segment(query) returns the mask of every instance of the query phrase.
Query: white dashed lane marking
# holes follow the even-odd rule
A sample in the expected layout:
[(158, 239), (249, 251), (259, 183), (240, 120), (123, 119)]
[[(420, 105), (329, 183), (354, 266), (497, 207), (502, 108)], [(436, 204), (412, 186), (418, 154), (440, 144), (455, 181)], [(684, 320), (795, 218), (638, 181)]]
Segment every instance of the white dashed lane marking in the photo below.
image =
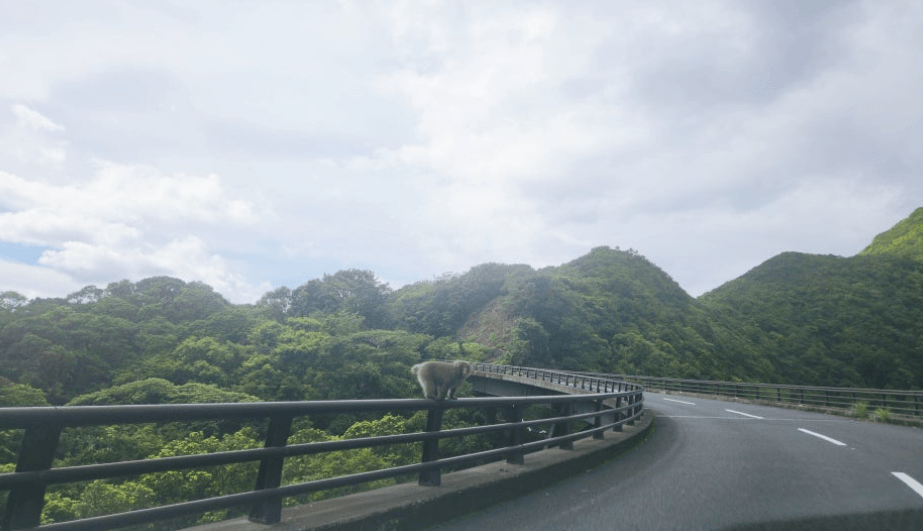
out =
[(758, 416), (729, 409), (725, 409), (726, 412), (732, 413), (756, 419), (765, 419), (762, 417)]
[(923, 485), (907, 474), (902, 472), (892, 472), (892, 474), (903, 482), (909, 487), (922, 497), (923, 497)]
[(840, 446), (846, 446), (846, 443), (837, 440), (818, 433), (813, 432), (802, 428), (797, 429), (802, 432), (819, 438)]

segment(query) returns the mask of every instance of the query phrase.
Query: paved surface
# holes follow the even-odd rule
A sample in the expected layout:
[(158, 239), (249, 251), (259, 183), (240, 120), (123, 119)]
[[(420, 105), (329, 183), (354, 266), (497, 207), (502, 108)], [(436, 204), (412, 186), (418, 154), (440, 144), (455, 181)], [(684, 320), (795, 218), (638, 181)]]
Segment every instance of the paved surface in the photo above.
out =
[(858, 422), (842, 417), (713, 400), (645, 393), (645, 407), (656, 414), (655, 430), (648, 442), (615, 460), (588, 473), (432, 529), (443, 531), (493, 530), (653, 530), (740, 529), (923, 530), (923, 429)]

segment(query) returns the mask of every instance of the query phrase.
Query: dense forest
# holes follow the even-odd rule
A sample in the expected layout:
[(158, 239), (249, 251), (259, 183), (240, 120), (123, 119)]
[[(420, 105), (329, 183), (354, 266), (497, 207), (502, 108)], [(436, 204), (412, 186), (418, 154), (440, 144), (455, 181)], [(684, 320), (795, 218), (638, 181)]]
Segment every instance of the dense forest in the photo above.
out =
[[(482, 264), (467, 271), (392, 289), (370, 271), (346, 269), (291, 289), (285, 286), (265, 294), (256, 304), (233, 305), (204, 283), (159, 277), (87, 287), (62, 299), (28, 299), (15, 292), (0, 293), (0, 406), (14, 406), (346, 399), (419, 396), (408, 367), (425, 359), (458, 358), (543, 367), (673, 377), (899, 389), (923, 389), (923, 207), (852, 257), (784, 253), (699, 298), (691, 297), (663, 271), (636, 251), (600, 247), (569, 263), (537, 270), (527, 265)], [(177, 426), (81, 429), (60, 452), (59, 463), (69, 464), (260, 446), (259, 428), (205, 423), (194, 430)], [(220, 485), (227, 493), (250, 472), (230, 470), (161, 474), (115, 485), (99, 482), (51, 491), (45, 521), (97, 514), (114, 509), (200, 497)], [(399, 433), (423, 419), (390, 417), (317, 419), (299, 426), (292, 440), (311, 441), (373, 433)], [(369, 450), (343, 454), (343, 461), (303, 462), (289, 467), (287, 481), (303, 481), (340, 467), (362, 470), (406, 462), (408, 454)], [(12, 470), (18, 434), (0, 431), (0, 471)]]

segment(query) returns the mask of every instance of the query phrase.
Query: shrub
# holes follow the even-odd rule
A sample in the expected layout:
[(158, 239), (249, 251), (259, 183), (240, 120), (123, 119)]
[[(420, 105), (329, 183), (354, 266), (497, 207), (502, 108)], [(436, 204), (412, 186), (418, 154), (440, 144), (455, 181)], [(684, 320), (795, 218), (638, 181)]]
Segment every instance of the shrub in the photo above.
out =
[(855, 403), (852, 411), (854, 416), (860, 419), (866, 419), (868, 416), (868, 403), (860, 401)]
[(887, 408), (878, 408), (874, 413), (875, 420), (879, 422), (885, 422), (885, 423), (889, 422), (891, 417), (891, 411)]

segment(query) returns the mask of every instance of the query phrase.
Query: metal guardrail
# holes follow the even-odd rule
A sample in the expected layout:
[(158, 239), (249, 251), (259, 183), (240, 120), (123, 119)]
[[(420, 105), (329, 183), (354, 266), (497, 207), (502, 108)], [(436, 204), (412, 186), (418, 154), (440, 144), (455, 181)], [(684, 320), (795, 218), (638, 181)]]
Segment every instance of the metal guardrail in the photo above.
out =
[(682, 379), (626, 375), (607, 375), (608, 377), (637, 383), (649, 390), (656, 389), (677, 392), (732, 397), (783, 404), (835, 409), (852, 410), (859, 404), (864, 404), (870, 414), (873, 410), (887, 410), (891, 414), (923, 418), (923, 391), (913, 391), (775, 384)]
[[(525, 454), (551, 446), (568, 447), (575, 440), (587, 437), (601, 438), (606, 430), (620, 431), (623, 424), (631, 424), (643, 414), (643, 387), (609, 378), (529, 368), (475, 364), (476, 370), (485, 375), (514, 375), (583, 391), (572, 395), (470, 398), (442, 402), (426, 399), (350, 400), (333, 401), (213, 404), (0, 408), (0, 429), (25, 429), (15, 473), (0, 474), (0, 491), (9, 491), (6, 510), (0, 525), (1, 530), (35, 529), (49, 531), (101, 531), (234, 507), (251, 506), (250, 520), (272, 524), (280, 520), (283, 498), (312, 492), (418, 473), (420, 485), (440, 485), (442, 469), (506, 458), (508, 463), (523, 464)], [(236, 463), (260, 462), (253, 491), (110, 515), (39, 526), (47, 485)], [(122, 462), (51, 468), (63, 429), (70, 427), (231, 419), (269, 420), (264, 448)], [(424, 443), (420, 463), (290, 485), (280, 485), (285, 458), (333, 451), (414, 442)], [(322, 414), (385, 412), (413, 412), (427, 410), (427, 426), (423, 432), (301, 444), (286, 445), (294, 418)], [(440, 439), (498, 432), (509, 432), (507, 446), (440, 459), (438, 447)], [(506, 422), (446, 430), (440, 430), (445, 409), (503, 409)], [(523, 421), (523, 409), (535, 405), (551, 406), (555, 416)], [(526, 429), (549, 425), (548, 438), (524, 443)], [(568, 425), (575, 420), (590, 423), (590, 428), (569, 434)]]

